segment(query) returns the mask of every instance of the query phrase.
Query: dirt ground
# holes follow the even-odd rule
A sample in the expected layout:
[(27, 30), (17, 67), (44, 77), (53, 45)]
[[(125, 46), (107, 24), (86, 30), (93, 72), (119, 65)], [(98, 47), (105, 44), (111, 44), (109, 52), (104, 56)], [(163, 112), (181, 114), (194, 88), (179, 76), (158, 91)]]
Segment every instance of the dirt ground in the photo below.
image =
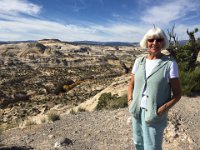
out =
[[(130, 117), (130, 113), (128, 112), (128, 108), (118, 109), (119, 110), (107, 111), (81, 112), (75, 114), (71, 114), (64, 116), (62, 116), (61, 120), (51, 123), (47, 123), (39, 125), (32, 125), (22, 129), (18, 128), (9, 130), (5, 132), (4, 131), (0, 137), (1, 139), (1, 149), (16, 149), (24, 150), (28, 149), (45, 150), (61, 149), (66, 150), (127, 150), (134, 149), (132, 141), (132, 131), (131, 124), (127, 122), (128, 118)], [(196, 97), (190, 98), (186, 97), (182, 97), (182, 99), (170, 110), (169, 115), (168, 127), (165, 132), (165, 135), (163, 145), (163, 150), (200, 150), (200, 138), (199, 134), (200, 126), (200, 97)]]

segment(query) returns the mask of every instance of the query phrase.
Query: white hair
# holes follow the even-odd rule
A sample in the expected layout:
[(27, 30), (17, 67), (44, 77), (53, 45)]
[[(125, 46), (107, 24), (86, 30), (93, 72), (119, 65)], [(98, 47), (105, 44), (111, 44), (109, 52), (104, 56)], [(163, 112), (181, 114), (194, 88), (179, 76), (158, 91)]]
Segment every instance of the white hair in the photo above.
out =
[(169, 46), (169, 42), (167, 37), (164, 31), (161, 29), (157, 27), (153, 27), (155, 28), (150, 29), (144, 36), (142, 40), (140, 42), (140, 46), (143, 48), (147, 48), (147, 41), (148, 39), (153, 37), (162, 38), (163, 40), (163, 44), (162, 49), (167, 49)]

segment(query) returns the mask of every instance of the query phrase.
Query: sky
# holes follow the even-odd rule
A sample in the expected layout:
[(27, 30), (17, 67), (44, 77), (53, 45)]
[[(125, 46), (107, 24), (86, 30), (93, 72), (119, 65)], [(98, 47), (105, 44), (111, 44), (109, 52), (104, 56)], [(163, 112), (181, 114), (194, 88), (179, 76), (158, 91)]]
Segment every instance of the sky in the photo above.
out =
[(58, 39), (64, 41), (99, 41), (106, 42), (110, 41), (129, 42), (139, 42), (145, 33), (154, 25), (161, 28), (166, 32), (171, 29), (174, 24), (175, 26), (175, 32), (179, 40), (184, 40), (188, 39), (187, 30), (191, 31), (195, 28), (199, 28), (199, 32), (195, 34), (196, 37), (200, 37), (200, 0), (0, 0), (0, 41), (24, 41), (29, 40), (54, 39)]

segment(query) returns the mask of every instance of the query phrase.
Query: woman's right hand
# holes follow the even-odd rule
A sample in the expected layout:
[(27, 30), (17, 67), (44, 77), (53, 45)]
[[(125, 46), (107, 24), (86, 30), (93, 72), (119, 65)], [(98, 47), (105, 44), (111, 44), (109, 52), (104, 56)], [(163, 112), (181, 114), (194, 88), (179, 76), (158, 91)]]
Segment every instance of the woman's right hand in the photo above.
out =
[(129, 98), (128, 101), (128, 106), (130, 106), (132, 99), (133, 98)]
[(128, 88), (128, 107), (131, 103), (133, 94), (132, 96), (132, 94), (134, 86), (134, 74), (131, 74), (131, 76)]

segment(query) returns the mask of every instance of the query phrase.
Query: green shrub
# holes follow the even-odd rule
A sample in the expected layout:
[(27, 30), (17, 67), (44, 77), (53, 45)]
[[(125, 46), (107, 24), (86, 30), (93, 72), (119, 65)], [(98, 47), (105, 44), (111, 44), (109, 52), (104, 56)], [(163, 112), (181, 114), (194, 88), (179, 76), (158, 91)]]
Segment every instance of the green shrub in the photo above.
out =
[(56, 113), (54, 112), (50, 112), (48, 115), (48, 120), (51, 121), (55, 121), (60, 120), (60, 116)]
[(86, 111), (85, 108), (79, 107), (78, 110), (78, 112), (85, 112)]
[(193, 92), (194, 93), (200, 92), (200, 67), (196, 67), (195, 70), (189, 71), (184, 71), (180, 69), (179, 73), (181, 85), (182, 90), (182, 94), (184, 95), (191, 96)]
[(127, 101), (127, 95), (124, 95), (120, 97), (119, 96), (115, 94), (113, 95), (110, 93), (103, 93), (99, 98), (98, 105), (97, 103), (97, 108), (95, 109), (99, 110), (106, 109), (108, 110), (113, 109), (123, 108), (128, 106)]
[(196, 67), (194, 71), (193, 71), (191, 75), (194, 80), (195, 80), (195, 84), (193, 89), (192, 90), (196, 92), (200, 92), (200, 66), (199, 66), (197, 67)]
[(176, 48), (174, 48), (176, 53), (176, 60), (178, 64), (179, 70), (179, 75), (181, 84), (182, 92), (183, 95), (191, 96), (194, 93), (200, 92), (200, 65), (196, 63), (193, 63), (193, 59), (192, 54), (194, 50), (193, 50), (194, 48), (189, 44), (185, 44), (187, 45), (179, 46)]

